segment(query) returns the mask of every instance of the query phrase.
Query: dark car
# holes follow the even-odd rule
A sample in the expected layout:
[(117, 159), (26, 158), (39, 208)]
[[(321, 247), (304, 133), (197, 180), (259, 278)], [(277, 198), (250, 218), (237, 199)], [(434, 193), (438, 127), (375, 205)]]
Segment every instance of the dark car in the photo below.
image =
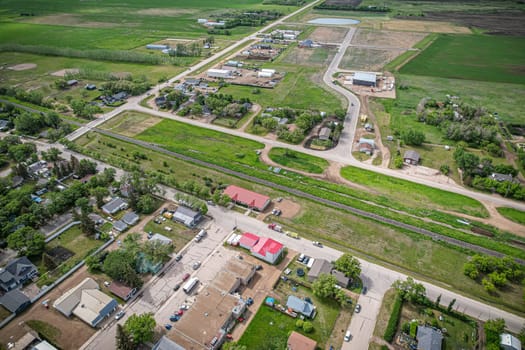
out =
[(263, 269), (263, 266), (261, 265), (256, 265), (255, 270), (258, 271)]
[(180, 284), (176, 284), (173, 289), (175, 291), (176, 291), (182, 286)]
[(367, 288), (365, 285), (362, 289), (362, 293), (364, 296), (367, 292)]
[(177, 262), (181, 260), (183, 256), (181, 255), (183, 254), (178, 254), (175, 258), (175, 259)]
[(182, 277), (182, 281), (186, 281), (190, 276), (190, 275), (191, 274), (187, 273)]

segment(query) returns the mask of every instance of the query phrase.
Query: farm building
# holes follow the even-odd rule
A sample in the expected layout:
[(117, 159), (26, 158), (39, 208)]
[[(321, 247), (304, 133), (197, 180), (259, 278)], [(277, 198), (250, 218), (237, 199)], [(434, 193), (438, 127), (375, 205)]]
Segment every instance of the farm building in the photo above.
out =
[(29, 258), (23, 256), (9, 262), (3, 269), (0, 269), (0, 288), (7, 292), (21, 285), (25, 282), (37, 276), (38, 274), (38, 270), (36, 266), (30, 262)]
[(175, 212), (172, 219), (175, 221), (182, 223), (188, 227), (192, 228), (193, 227), (199, 223), (202, 219), (203, 218), (200, 212), (196, 211), (193, 210), (187, 207), (181, 206), (179, 206)]
[(108, 288), (110, 292), (125, 301), (127, 301), (135, 294), (137, 290), (136, 288), (132, 288), (125, 285), (116, 281), (113, 281)]
[(408, 164), (416, 165), (418, 164), (420, 160), (420, 156), (418, 152), (412, 150), (408, 150), (404, 153), (403, 160), (404, 162)]
[(239, 246), (246, 249), (250, 249), (254, 246), (256, 245), (260, 238), (260, 237), (254, 234), (247, 232), (245, 233), (244, 233), (239, 241)]
[(312, 318), (315, 316), (315, 306), (309, 302), (308, 302), (293, 295), (289, 295), (287, 300), (286, 307), (297, 313), (299, 313), (305, 316), (305, 317)]
[(377, 78), (375, 73), (360, 72), (356, 72), (353, 77), (353, 85), (370, 86), (374, 87), (376, 86)]
[(161, 51), (162, 50), (166, 50), (170, 48), (168, 45), (153, 44), (149, 44), (145, 46), (147, 47), (145, 48), (152, 50), (157, 50)]
[(110, 315), (119, 305), (116, 300), (101, 292), (98, 284), (92, 279), (88, 277), (78, 285), (66, 292), (53, 303), (53, 307), (59, 311), (67, 317), (69, 317), (73, 314), (91, 326), (96, 327), (102, 320)]
[(292, 331), (287, 341), (287, 350), (315, 350), (317, 346), (317, 344), (314, 340), (307, 337), (297, 332), (293, 331)]
[(277, 72), (273, 69), (263, 69), (259, 71), (257, 75), (260, 78), (269, 78), (273, 77), (273, 75)]
[(320, 131), (318, 137), (321, 140), (329, 140), (329, 139), (331, 132), (330, 128), (326, 127), (322, 127)]
[(441, 332), (430, 327), (424, 326), (417, 326), (417, 334), (416, 338), (418, 343), (417, 344), (417, 349), (424, 350), (438, 350), (442, 349), (442, 344), (443, 336)]
[(109, 215), (115, 214), (116, 213), (122, 210), (127, 209), (128, 205), (126, 201), (125, 201), (119, 197), (116, 197), (102, 207), (103, 212)]
[(261, 237), (257, 243), (251, 248), (251, 252), (254, 256), (259, 258), (273, 265), (279, 259), (284, 249), (284, 245), (270, 238), (265, 237)]
[(267, 196), (233, 185), (229, 185), (224, 191), (223, 194), (228, 196), (234, 202), (248, 207), (260, 211), (264, 211), (266, 207), (270, 204), (270, 198)]
[(223, 69), (209, 69), (207, 72), (207, 77), (212, 78), (232, 78), (232, 71)]

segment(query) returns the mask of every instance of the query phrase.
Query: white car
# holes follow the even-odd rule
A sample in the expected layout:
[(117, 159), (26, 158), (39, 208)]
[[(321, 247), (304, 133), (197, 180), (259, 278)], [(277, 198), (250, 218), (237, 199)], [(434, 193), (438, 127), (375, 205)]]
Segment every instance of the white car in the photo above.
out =
[(318, 247), (322, 247), (322, 243), (321, 243), (317, 241), (312, 241), (312, 243), (313, 245)]
[(119, 320), (120, 319), (125, 315), (125, 311), (123, 310), (119, 311), (115, 316), (115, 320)]

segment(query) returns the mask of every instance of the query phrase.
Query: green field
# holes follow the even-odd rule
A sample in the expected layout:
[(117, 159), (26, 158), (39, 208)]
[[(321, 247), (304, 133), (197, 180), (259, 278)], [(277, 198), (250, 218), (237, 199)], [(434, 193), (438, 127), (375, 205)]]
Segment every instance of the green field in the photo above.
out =
[[(155, 223), (153, 218), (145, 225), (143, 231), (147, 233), (150, 232), (159, 233), (173, 240), (174, 251), (179, 251), (194, 237), (196, 233), (186, 227), (182, 224), (169, 220), (164, 221), (159, 224)], [(167, 227), (171, 228), (171, 231), (164, 229)]]
[[(525, 306), (521, 291), (510, 288), (501, 297), (490, 295), (484, 291), (481, 285), (466, 277), (458, 267), (468, 261), (468, 254), (410, 233), (372, 221), (299, 198), (293, 198), (301, 207), (301, 214), (291, 219), (280, 218), (277, 220), (288, 229), (299, 233), (302, 237), (319, 240), (342, 249), (349, 249), (359, 256), (374, 260), (387, 262), (407, 271), (412, 271), (422, 278), (441, 282), (482, 300), (525, 313)], [(233, 184), (267, 195), (272, 198), (281, 197), (289, 198), (289, 194), (277, 191), (271, 188), (248, 182), (216, 171), (178, 160), (163, 154), (96, 133), (89, 133), (77, 141), (82, 151), (103, 161), (125, 169), (135, 164), (131, 155), (136, 152), (144, 153), (148, 159), (140, 162), (140, 167), (149, 171), (157, 171), (171, 187), (178, 182), (188, 180), (194, 181), (201, 186), (205, 185), (205, 178), (212, 178), (214, 183)]]
[(278, 147), (275, 147), (270, 150), (269, 155), (270, 159), (278, 164), (298, 170), (303, 171), (319, 174), (325, 171), (329, 164), (328, 161), (318, 157)]
[(525, 84), (525, 38), (521, 37), (489, 36), (483, 35), (440, 35), (430, 46), (399, 70), (404, 74), (409, 74), (481, 81), (500, 82), (506, 83)]
[(46, 247), (47, 250), (51, 249), (57, 246), (61, 246), (71, 251), (75, 254), (71, 259), (82, 259), (86, 257), (88, 253), (93, 251), (105, 242), (101, 240), (96, 240), (88, 237), (83, 233), (78, 225), (72, 227), (63, 233), (58, 237), (47, 244)]
[(503, 207), (498, 207), (497, 210), (500, 214), (509, 219), (512, 221), (525, 225), (525, 212), (513, 208)]
[(388, 176), (351, 166), (347, 166), (341, 169), (341, 175), (348, 180), (364, 185), (370, 188), (373, 192), (378, 193), (391, 199), (400, 201), (408, 205), (415, 206), (419, 203), (431, 203), (438, 208), (468, 213), (478, 216), (487, 216), (487, 212), (480, 202), (468, 197), (450, 192), (422, 185), (408, 181)]

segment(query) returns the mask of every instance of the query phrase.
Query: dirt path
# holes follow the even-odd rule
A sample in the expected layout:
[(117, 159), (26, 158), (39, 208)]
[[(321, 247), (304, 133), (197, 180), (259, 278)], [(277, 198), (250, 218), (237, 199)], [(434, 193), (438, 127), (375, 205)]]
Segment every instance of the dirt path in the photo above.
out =
[(389, 350), (395, 350), (396, 348), (391, 344), (387, 342), (383, 339), (380, 338), (376, 336), (373, 336), (371, 339), (371, 344), (372, 342), (377, 344), (386, 346)]
[[(384, 168), (388, 168), (390, 160), (390, 150), (383, 145), (380, 131), (374, 114), (370, 107), (369, 109), (368, 96), (360, 96), (361, 106), (361, 113), (367, 115), (369, 119), (370, 123), (374, 124), (375, 137), (375, 141), (376, 145), (381, 153), (382, 161), (380, 167)], [(375, 151), (375, 157), (372, 157), (372, 160), (379, 155)]]
[(253, 104), (251, 109), (252, 115), (238, 130), (242, 132), (245, 132), (246, 128), (250, 125), (251, 121), (260, 113), (262, 107), (261, 106), (257, 104)]

